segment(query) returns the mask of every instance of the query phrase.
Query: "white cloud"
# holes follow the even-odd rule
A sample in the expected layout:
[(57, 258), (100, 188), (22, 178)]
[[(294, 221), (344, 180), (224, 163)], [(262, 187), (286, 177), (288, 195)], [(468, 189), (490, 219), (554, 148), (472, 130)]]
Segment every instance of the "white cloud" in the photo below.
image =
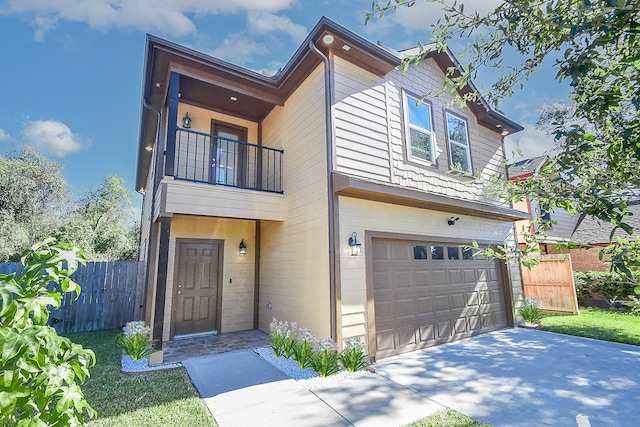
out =
[[(395, 30), (400, 26), (405, 32), (409, 34), (417, 32), (431, 32), (432, 27), (444, 14), (439, 3), (433, 3), (425, 1), (418, 1), (411, 7), (400, 7), (395, 14), (391, 11), (385, 14), (382, 19), (374, 18), (367, 25), (367, 33), (372, 33), (387, 32), (391, 30)], [(485, 14), (494, 9), (504, 0), (464, 0), (457, 3), (464, 3), (465, 7), (465, 13), (470, 13), (472, 9), (476, 11), (481, 15)], [(447, 3), (451, 4), (452, 0)]]
[(36, 16), (32, 22), (32, 26), (35, 27), (35, 30), (33, 38), (35, 42), (36, 41), (40, 42), (44, 40), (44, 34), (54, 28), (57, 24), (56, 19), (50, 17)]
[(34, 121), (29, 121), (22, 132), (27, 144), (34, 147), (44, 154), (48, 154), (57, 157), (63, 157), (69, 154), (77, 153), (86, 146), (90, 145), (90, 141), (83, 138), (80, 135), (72, 133), (69, 127), (60, 121), (52, 120), (38, 120)]
[(251, 32), (259, 34), (269, 34), (275, 32), (282, 32), (288, 34), (296, 43), (300, 43), (304, 40), (308, 33), (307, 29), (303, 26), (292, 22), (290, 18), (266, 12), (250, 12), (248, 15), (248, 22)]
[(2, 129), (0, 129), (0, 142), (8, 141), (10, 139), (10, 135), (7, 133)]
[(223, 40), (222, 44), (208, 52), (212, 56), (237, 64), (245, 64), (250, 61), (252, 56), (258, 54), (265, 54), (269, 52), (269, 48), (266, 44), (254, 42), (244, 33), (233, 33)]
[(35, 29), (34, 39), (42, 40), (46, 32), (53, 29), (58, 21), (82, 22), (86, 23), (93, 29), (106, 30), (113, 28), (126, 29), (135, 29), (147, 32), (159, 32), (173, 36), (182, 36), (196, 33), (196, 26), (189, 16), (200, 16), (249, 11), (253, 13), (273, 13), (289, 7), (298, 0), (129, 0), (7, 0), (0, 8), (0, 14), (32, 16)]
[[(508, 159), (518, 159), (536, 157), (546, 154), (553, 155), (555, 147), (554, 136), (546, 134), (543, 130), (537, 129), (535, 124), (531, 123), (524, 123), (525, 130), (505, 138), (505, 154)], [(522, 152), (522, 156), (518, 152), (518, 148)]]

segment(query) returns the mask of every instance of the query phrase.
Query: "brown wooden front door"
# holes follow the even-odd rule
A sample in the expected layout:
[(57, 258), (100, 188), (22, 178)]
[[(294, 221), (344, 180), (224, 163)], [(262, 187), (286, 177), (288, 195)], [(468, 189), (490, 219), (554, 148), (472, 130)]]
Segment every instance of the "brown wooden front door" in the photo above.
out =
[(178, 239), (176, 243), (176, 250), (177, 258), (173, 296), (174, 300), (173, 327), (173, 335), (209, 331), (219, 330), (221, 314), (223, 245), (222, 241), (204, 240)]

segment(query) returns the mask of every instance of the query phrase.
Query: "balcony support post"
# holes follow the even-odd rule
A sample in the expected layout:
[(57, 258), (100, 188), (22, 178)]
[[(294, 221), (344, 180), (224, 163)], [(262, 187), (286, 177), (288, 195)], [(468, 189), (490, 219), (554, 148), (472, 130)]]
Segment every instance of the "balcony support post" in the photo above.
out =
[(165, 176), (173, 176), (175, 169), (176, 132), (178, 128), (177, 122), (178, 120), (178, 105), (180, 85), (180, 75), (175, 72), (171, 72), (170, 77), (168, 93), (168, 127), (166, 148), (165, 157)]

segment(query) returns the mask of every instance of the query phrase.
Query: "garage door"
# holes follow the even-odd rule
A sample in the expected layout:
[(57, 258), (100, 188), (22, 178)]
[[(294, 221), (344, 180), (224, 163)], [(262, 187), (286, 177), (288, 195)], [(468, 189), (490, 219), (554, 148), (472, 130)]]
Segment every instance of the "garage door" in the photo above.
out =
[(374, 239), (372, 244), (373, 260), (373, 276), (375, 319), (375, 331), (377, 346), (376, 359), (447, 342), (498, 329), (507, 326), (507, 319), (500, 261), (473, 256), (473, 250), (464, 248), (454, 243), (423, 242), (388, 239)]

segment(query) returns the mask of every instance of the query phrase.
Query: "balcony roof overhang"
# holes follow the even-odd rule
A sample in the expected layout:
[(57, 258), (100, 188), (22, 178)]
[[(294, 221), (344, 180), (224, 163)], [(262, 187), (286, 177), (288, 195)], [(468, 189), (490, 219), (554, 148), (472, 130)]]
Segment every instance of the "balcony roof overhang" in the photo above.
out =
[[(274, 76), (267, 76), (163, 39), (147, 34), (143, 83), (143, 91), (136, 180), (136, 188), (144, 188), (151, 161), (151, 153), (145, 147), (154, 147), (158, 125), (158, 114), (166, 106), (168, 82), (171, 72), (180, 73), (180, 101), (258, 122), (262, 121), (274, 107), (284, 105), (284, 101), (309, 75), (321, 62), (320, 58), (311, 52), (311, 43), (326, 55), (331, 52), (379, 75), (384, 75), (400, 64), (400, 59), (389, 51), (361, 37), (323, 16), (287, 64)], [(322, 41), (327, 34), (334, 36), (334, 42), (330, 45)], [(345, 45), (349, 46), (349, 50), (341, 49)], [(237, 98), (232, 102), (231, 97)]]

